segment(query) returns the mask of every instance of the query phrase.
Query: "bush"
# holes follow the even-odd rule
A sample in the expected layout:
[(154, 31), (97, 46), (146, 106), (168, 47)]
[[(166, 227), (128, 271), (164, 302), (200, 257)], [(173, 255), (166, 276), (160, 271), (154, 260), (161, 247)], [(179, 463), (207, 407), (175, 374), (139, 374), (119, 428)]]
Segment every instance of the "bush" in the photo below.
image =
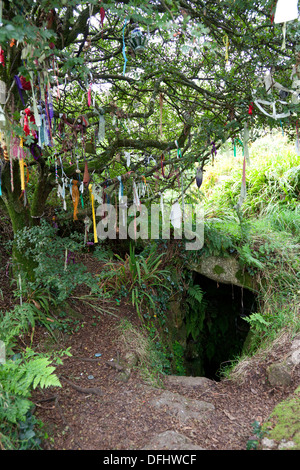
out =
[(79, 262), (75, 262), (75, 254), (82, 252), (83, 245), (82, 241), (78, 241), (78, 234), (75, 233), (67, 238), (61, 238), (56, 235), (56, 229), (43, 220), (40, 226), (29, 228), (25, 228), (17, 233), (14, 241), (14, 245), (18, 252), (28, 259), (32, 260), (35, 265), (34, 272), (34, 280), (27, 280), (24, 272), (26, 287), (30, 292), (42, 288), (55, 298), (57, 303), (62, 302), (68, 298), (78, 285), (84, 284), (89, 286), (94, 293), (99, 291), (98, 284), (92, 274), (88, 273), (84, 265)]
[[(44, 355), (37, 354), (28, 347), (25, 352), (19, 353), (13, 356), (4, 363), (0, 365), (0, 440), (6, 448), (14, 448), (21, 449), (25, 447), (30, 448), (35, 447), (38, 443), (33, 426), (36, 422), (30, 412), (34, 404), (30, 400), (32, 390), (37, 388), (60, 387), (61, 385), (59, 380), (55, 373), (55, 368), (52, 364), (52, 360)], [(61, 353), (70, 355), (68, 350)], [(57, 363), (62, 362), (58, 358)]]

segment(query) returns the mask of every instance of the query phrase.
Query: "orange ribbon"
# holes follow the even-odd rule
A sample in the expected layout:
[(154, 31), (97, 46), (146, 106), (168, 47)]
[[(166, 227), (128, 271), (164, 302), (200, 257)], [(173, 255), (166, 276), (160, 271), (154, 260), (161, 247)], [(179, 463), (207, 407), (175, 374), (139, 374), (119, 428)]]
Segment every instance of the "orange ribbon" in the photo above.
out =
[(74, 208), (73, 217), (73, 221), (78, 220), (77, 214), (78, 214), (79, 193), (78, 185), (78, 181), (76, 180), (72, 180), (72, 199)]

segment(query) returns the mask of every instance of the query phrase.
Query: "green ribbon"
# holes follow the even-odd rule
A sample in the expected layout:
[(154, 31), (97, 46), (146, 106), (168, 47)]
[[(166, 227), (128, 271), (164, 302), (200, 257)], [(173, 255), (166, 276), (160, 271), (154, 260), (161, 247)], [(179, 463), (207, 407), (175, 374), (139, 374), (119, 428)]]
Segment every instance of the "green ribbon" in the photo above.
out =
[[(181, 184), (182, 202), (183, 219), (184, 221), (184, 192), (183, 177), (183, 173), (181, 173)], [(177, 149), (177, 154), (178, 158), (182, 158), (182, 155), (181, 150), (179, 146), (177, 141), (175, 141), (175, 142)], [(181, 166), (182, 168), (182, 165)]]
[(283, 126), (281, 121), (280, 119), (280, 125), (282, 130), (282, 134), (284, 137), (284, 133)]

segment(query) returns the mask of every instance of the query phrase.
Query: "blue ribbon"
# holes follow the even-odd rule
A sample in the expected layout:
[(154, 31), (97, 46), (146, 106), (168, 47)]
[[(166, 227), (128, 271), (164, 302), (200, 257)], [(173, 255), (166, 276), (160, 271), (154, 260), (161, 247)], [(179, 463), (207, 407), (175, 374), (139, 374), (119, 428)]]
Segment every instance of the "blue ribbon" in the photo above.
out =
[(123, 185), (122, 181), (121, 176), (117, 176), (118, 179), (120, 184), (119, 187), (119, 198), (121, 199), (123, 196)]
[(124, 23), (123, 30), (123, 48), (122, 52), (123, 54), (124, 60), (123, 75), (125, 75), (127, 59), (126, 54), (126, 48), (124, 34), (126, 25), (128, 20), (126, 18)]

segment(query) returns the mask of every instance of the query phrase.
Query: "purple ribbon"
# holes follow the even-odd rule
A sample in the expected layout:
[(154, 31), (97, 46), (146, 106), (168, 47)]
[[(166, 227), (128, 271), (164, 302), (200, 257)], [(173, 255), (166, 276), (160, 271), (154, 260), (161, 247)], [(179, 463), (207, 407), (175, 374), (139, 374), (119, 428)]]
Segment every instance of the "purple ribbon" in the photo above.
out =
[(16, 75), (14, 76), (18, 90), (20, 97), (21, 100), (24, 107), (25, 107), (25, 104), (22, 93), (23, 88), (20, 80), (19, 76)]
[(72, 260), (74, 265), (75, 263), (75, 257), (74, 253), (70, 252), (69, 252), (67, 256), (67, 264), (68, 264), (71, 257)]
[(39, 153), (41, 153), (41, 148), (36, 144), (34, 143), (30, 145), (30, 151), (35, 160), (38, 160), (39, 159), (39, 155), (40, 154), (36, 155), (35, 151), (37, 147), (39, 149)]
[(53, 109), (52, 102), (51, 103), (48, 103), (48, 90), (47, 93), (45, 97), (45, 106), (46, 116), (45, 123), (48, 136), (48, 146), (53, 147), (50, 129), (51, 129), (51, 114), (53, 113)]

